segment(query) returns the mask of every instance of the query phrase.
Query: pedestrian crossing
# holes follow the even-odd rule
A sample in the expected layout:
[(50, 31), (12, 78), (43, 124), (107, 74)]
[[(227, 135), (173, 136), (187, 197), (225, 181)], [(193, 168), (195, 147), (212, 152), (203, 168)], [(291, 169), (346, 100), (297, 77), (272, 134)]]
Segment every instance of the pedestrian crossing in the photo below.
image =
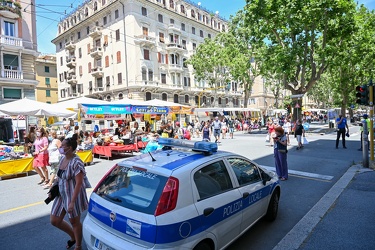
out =
[[(306, 172), (303, 171), (291, 170), (289, 168), (288, 172), (290, 175), (294, 175), (299, 176), (310, 178), (324, 180), (329, 181), (333, 179), (334, 177), (334, 176), (318, 174), (314, 173)], [(260, 165), (260, 166), (269, 171), (275, 171), (275, 167)]]

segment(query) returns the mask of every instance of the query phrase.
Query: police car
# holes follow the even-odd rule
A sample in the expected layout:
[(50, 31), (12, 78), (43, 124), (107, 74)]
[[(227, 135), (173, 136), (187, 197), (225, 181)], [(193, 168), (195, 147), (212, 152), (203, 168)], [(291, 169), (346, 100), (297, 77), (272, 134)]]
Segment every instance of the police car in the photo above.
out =
[(280, 193), (280, 187), (278, 177), (272, 172), (267, 172), (252, 161), (240, 155), (222, 151), (217, 151), (217, 144), (209, 142), (196, 142), (163, 138), (159, 138), (159, 144), (163, 145), (163, 149), (151, 153), (147, 153), (127, 159), (114, 166), (102, 179), (95, 188), (90, 198), (88, 213), (83, 224), (84, 239), (89, 249), (194, 249), (198, 250), (207, 249), (223, 249), (236, 239), (263, 217), (271, 221), (277, 216)]

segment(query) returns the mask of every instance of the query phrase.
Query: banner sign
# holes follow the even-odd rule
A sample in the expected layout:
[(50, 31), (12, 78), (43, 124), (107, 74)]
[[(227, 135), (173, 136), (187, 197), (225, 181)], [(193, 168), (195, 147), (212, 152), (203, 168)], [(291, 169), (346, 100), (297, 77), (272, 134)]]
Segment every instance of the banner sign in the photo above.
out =
[(87, 115), (116, 115), (127, 114), (131, 114), (131, 106), (129, 105), (115, 104), (102, 105), (94, 104), (81, 104), (82, 108), (81, 112)]
[(132, 106), (131, 109), (132, 113), (145, 114), (168, 114), (169, 110), (169, 108), (168, 107), (164, 107), (146, 106)]

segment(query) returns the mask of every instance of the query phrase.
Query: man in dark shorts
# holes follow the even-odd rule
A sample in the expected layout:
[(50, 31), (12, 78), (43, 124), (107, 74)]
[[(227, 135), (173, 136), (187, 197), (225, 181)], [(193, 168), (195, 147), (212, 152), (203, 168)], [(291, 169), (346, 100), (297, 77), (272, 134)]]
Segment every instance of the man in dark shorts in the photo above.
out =
[(215, 119), (212, 124), (215, 140), (215, 143), (220, 143), (219, 138), (220, 140), (221, 125), (221, 121), (217, 118), (219, 117), (215, 117)]

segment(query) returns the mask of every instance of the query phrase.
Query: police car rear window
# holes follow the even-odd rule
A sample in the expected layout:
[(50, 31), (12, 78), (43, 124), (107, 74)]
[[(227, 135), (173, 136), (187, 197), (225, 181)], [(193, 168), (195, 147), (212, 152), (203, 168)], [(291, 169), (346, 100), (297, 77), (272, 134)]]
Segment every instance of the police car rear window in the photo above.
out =
[(154, 214), (157, 205), (161, 194), (168, 178), (135, 168), (120, 166), (116, 166), (108, 176), (101, 182), (99, 187), (96, 192), (100, 196), (107, 200), (116, 204), (130, 209), (148, 214)]

